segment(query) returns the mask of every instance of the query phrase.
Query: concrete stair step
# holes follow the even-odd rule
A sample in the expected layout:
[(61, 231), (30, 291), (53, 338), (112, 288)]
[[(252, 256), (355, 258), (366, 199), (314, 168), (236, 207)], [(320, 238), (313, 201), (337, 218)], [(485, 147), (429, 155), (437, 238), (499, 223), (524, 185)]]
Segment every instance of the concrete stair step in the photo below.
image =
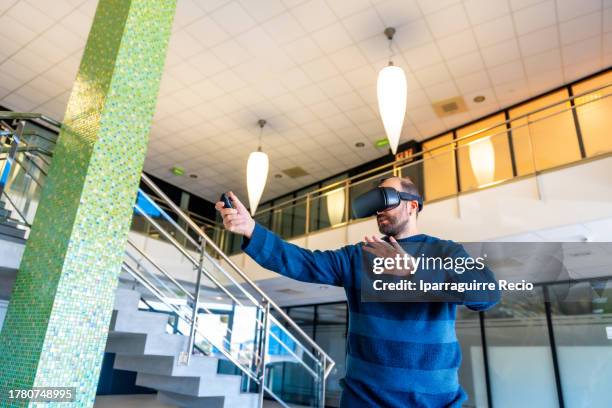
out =
[(114, 364), (114, 368), (125, 370), (152, 374), (156, 374), (172, 376), (200, 376), (206, 378), (212, 378), (217, 375), (218, 359), (213, 357), (195, 355), (191, 357), (189, 365), (180, 365), (177, 358), (172, 356), (145, 356), (117, 355)]
[(4, 207), (5, 206), (0, 206), (0, 220), (10, 218), (12, 212)]
[(141, 296), (140, 292), (124, 288), (117, 288), (115, 295), (115, 299), (114, 303), (113, 310), (127, 310), (127, 311), (131, 310), (133, 311), (138, 310), (138, 308)]
[(118, 332), (131, 333), (162, 334), (166, 332), (166, 327), (168, 322), (169, 314), (134, 310), (114, 310), (111, 319), (110, 330)]
[(196, 376), (171, 376), (143, 373), (139, 372), (137, 375), (136, 384), (142, 386), (164, 391), (172, 392), (178, 394), (200, 397), (210, 397), (236, 395), (240, 393), (241, 377), (236, 375), (218, 374), (213, 378), (208, 378), (204, 379)]
[(258, 395), (251, 393), (241, 393), (234, 396), (216, 397), (193, 397), (159, 390), (157, 399), (161, 402), (179, 407), (192, 408), (257, 408), (258, 404)]
[(13, 226), (9, 226), (2, 224), (0, 224), (0, 234), (15, 238), (22, 239), (24, 239), (26, 232), (25, 230), (17, 228)]
[(188, 338), (184, 336), (165, 333), (159, 334), (130, 333), (110, 331), (108, 337), (106, 348), (106, 352), (115, 353), (118, 355), (135, 355), (139, 356), (146, 355), (171, 356), (177, 356), (186, 349)]

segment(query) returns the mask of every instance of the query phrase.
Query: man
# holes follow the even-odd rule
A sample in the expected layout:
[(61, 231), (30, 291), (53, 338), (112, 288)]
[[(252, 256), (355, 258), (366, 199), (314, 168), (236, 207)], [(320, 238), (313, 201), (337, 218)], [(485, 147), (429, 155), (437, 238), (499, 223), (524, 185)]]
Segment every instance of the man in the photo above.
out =
[[(215, 203), (222, 216), (225, 228), (234, 233), (243, 235), (242, 249), (263, 267), (301, 281), (345, 287), (349, 310), (349, 332), (347, 342), (346, 376), (340, 381), (343, 389), (341, 407), (460, 407), (467, 397), (459, 384), (457, 371), (462, 358), (454, 327), (457, 304), (462, 303), (475, 310), (484, 310), (494, 305), (497, 301), (483, 302), (362, 302), (360, 288), (363, 271), (364, 249), (375, 254), (382, 252), (391, 257), (397, 253), (403, 253), (400, 243), (421, 243), (434, 245), (439, 242), (450, 244), (451, 256), (467, 256), (461, 245), (419, 233), (417, 223), (418, 201), (401, 201), (399, 206), (377, 213), (378, 230), (386, 236), (382, 239), (366, 236), (363, 243), (326, 251), (311, 251), (287, 242), (254, 221), (247, 210), (234, 194), (229, 192), (234, 208), (225, 208), (222, 202)], [(393, 177), (382, 181), (380, 187), (389, 187), (415, 195), (419, 193), (410, 179)]]

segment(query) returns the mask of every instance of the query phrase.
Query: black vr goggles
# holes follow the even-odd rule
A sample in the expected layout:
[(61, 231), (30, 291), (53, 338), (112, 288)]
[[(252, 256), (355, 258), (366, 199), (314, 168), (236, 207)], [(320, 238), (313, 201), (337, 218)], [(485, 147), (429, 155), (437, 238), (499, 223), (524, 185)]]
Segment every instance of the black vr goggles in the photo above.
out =
[(359, 196), (353, 201), (352, 206), (353, 213), (356, 218), (368, 217), (374, 215), (378, 212), (394, 208), (400, 205), (401, 200), (408, 201), (418, 201), (418, 211), (422, 211), (423, 201), (421, 196), (399, 191), (391, 187), (377, 187)]

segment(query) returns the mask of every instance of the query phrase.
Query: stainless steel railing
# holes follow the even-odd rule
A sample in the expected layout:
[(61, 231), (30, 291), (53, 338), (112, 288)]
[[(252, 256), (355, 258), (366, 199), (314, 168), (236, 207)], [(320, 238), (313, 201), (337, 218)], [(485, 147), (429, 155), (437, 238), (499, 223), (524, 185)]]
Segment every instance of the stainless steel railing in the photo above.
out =
[[(229, 361), (251, 381), (258, 386), (262, 402), (264, 391), (284, 407), (288, 406), (266, 383), (266, 371), (270, 368), (269, 345), (272, 341), (279, 345), (289, 360), (311, 377), (316, 389), (315, 406), (324, 406), (325, 379), (334, 367), (334, 361), (274, 302), (239, 268), (233, 263), (195, 221), (167, 197), (144, 173), (141, 182), (153, 192), (152, 197), (139, 190), (139, 194), (165, 224), (160, 223), (136, 202), (135, 214), (145, 220), (156, 232), (167, 248), (172, 248), (175, 257), (185, 260), (196, 272), (196, 280), (188, 285), (178, 279), (148, 253), (130, 239), (122, 269), (152, 295), (174, 312), (188, 327), (188, 342), (185, 352), (180, 355), (180, 361), (188, 365), (195, 348), (196, 337), (208, 342), (225, 360)], [(255, 317), (251, 320), (257, 333), (250, 350), (247, 343), (245, 350), (234, 351), (230, 340), (216, 341), (198, 323), (202, 311), (211, 316), (211, 311), (201, 300), (201, 293), (213, 290), (234, 305), (255, 310)], [(4, 155), (2, 173), (18, 171), (30, 178), (40, 191), (47, 173), (33, 160), (38, 156), (50, 155), (48, 151), (24, 144), (19, 138), (19, 129), (23, 130), (24, 119), (43, 118), (34, 114), (25, 115), (11, 114), (9, 118), (17, 120), (18, 125), (13, 131), (10, 149), (0, 149), (0, 155)], [(18, 157), (18, 153), (34, 155), (24, 157), (30, 161), (26, 166)], [(24, 225), (31, 226), (31, 221), (18, 212)], [(186, 302), (178, 306), (174, 299), (178, 296)], [(2, 196), (11, 201), (8, 191), (2, 191)], [(222, 266), (221, 261), (230, 267), (230, 271)], [(232, 329), (228, 328), (228, 339), (232, 334)], [(18, 210), (20, 206), (13, 204), (14, 209)], [(7, 119), (0, 114), (0, 120)], [(187, 288), (193, 284), (193, 291)]]

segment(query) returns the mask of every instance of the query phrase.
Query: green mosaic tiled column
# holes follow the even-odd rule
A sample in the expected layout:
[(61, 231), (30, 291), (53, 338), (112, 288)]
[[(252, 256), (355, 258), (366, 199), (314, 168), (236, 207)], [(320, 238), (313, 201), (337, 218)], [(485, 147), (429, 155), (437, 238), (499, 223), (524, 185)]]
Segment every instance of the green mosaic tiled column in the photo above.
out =
[(45, 386), (76, 386), (76, 402), (57, 406), (93, 406), (117, 282), (132, 216), (132, 209), (142, 169), (150, 127), (155, 106), (176, 4), (174, 0), (100, 0), (69, 102), (50, 171), (16, 280), (0, 339), (0, 406), (20, 406), (28, 404), (8, 400), (8, 390)]

